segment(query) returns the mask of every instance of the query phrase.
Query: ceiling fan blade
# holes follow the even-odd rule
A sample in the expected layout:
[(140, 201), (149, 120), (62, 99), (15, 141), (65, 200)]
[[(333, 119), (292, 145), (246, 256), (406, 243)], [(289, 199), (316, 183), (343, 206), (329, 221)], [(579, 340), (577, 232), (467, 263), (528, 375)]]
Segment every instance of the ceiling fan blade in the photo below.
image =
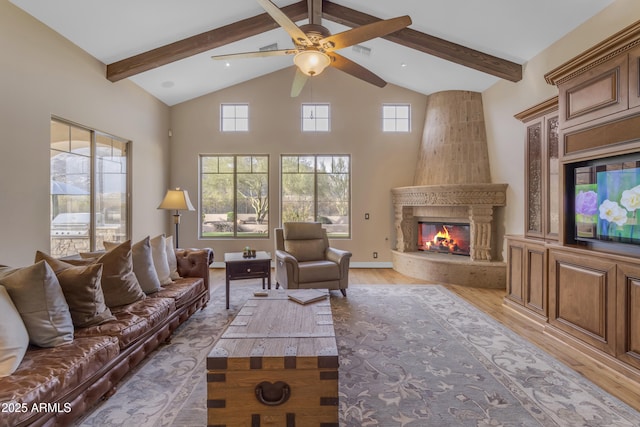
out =
[(291, 98), (296, 97), (300, 94), (308, 79), (308, 76), (301, 71), (296, 66), (296, 72), (292, 86), (291, 91)]
[(328, 51), (341, 49), (347, 47), (375, 38), (384, 36), (409, 26), (412, 22), (410, 17), (406, 15), (400, 17), (379, 21), (351, 29), (322, 39), (319, 43), (321, 47)]
[(299, 52), (295, 49), (284, 49), (282, 50), (273, 50), (259, 51), (238, 53), (221, 55), (216, 55), (211, 57), (212, 59), (217, 60), (237, 59), (246, 58), (263, 57), (278, 56), (291, 55)]
[(309, 46), (313, 44), (302, 30), (283, 12), (273, 3), (269, 0), (256, 0), (272, 18), (288, 33), (295, 43), (305, 46)]
[(355, 77), (379, 87), (384, 87), (387, 83), (377, 75), (358, 64), (334, 52), (327, 53), (332, 60), (330, 65), (342, 71)]

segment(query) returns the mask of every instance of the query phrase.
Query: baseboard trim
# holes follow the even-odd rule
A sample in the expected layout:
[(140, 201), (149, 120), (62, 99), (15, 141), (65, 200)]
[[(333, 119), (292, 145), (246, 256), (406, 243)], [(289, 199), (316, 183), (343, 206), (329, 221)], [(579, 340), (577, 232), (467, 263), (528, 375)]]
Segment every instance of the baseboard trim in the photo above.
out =
[[(350, 262), (350, 268), (371, 268), (373, 269), (378, 268), (383, 269), (389, 268), (393, 268), (392, 262)], [(225, 268), (225, 262), (214, 262), (210, 264), (210, 268)], [(272, 261), (272, 267), (275, 267), (275, 263)]]
[(351, 262), (350, 264), (350, 268), (393, 268), (393, 266), (392, 262)]

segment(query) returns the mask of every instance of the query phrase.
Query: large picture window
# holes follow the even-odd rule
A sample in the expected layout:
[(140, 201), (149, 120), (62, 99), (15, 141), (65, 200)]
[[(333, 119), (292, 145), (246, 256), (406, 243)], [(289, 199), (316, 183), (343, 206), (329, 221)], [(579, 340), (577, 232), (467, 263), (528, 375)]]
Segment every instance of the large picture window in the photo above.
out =
[(104, 241), (115, 242), (123, 242), (130, 237), (129, 220), (129, 142), (111, 135), (68, 123), (57, 119), (52, 119), (50, 126), (50, 158), (51, 254), (56, 257), (64, 256), (101, 249)]
[(282, 155), (281, 160), (281, 214), (283, 223), (287, 222), (320, 221), (326, 229), (329, 236), (333, 238), (345, 238), (350, 237), (350, 155)]
[(265, 155), (200, 155), (200, 181), (201, 237), (269, 237), (269, 179), (269, 157)]

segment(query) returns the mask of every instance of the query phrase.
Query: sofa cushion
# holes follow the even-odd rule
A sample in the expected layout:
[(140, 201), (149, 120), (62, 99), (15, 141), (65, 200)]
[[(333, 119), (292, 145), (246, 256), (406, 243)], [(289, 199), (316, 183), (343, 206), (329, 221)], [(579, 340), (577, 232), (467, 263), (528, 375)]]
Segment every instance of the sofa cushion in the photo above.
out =
[(167, 257), (166, 244), (166, 238), (164, 234), (155, 237), (150, 240), (154, 265), (160, 281), (161, 285), (165, 286), (172, 282), (170, 269)]
[[(22, 362), (16, 371), (11, 375), (0, 379), (0, 400), (3, 404), (14, 403), (25, 403), (30, 409), (33, 403), (53, 403), (57, 398), (62, 396), (88, 380), (119, 354), (117, 339), (110, 337), (75, 338), (74, 344), (45, 349), (34, 347), (29, 348)], [(25, 412), (3, 413), (0, 417), (0, 425), (19, 425), (20, 421), (33, 415), (29, 410)]]
[(74, 335), (74, 328), (68, 306), (58, 280), (52, 268), (44, 261), (40, 261), (30, 266), (16, 269), (7, 269), (0, 273), (0, 282), (7, 290), (20, 315), (29, 334), (30, 343), (42, 347), (52, 347), (72, 342)]
[(176, 309), (178, 309), (189, 303), (204, 291), (204, 282), (202, 278), (184, 278), (173, 282), (173, 283), (162, 288), (162, 290), (153, 295), (155, 296), (165, 298), (172, 298), (175, 302)]
[(126, 348), (143, 337), (156, 326), (165, 321), (175, 310), (175, 304), (173, 300), (168, 298), (146, 298), (127, 305), (116, 308), (112, 311), (116, 319), (99, 325), (81, 329), (76, 331), (76, 337), (109, 336), (117, 338), (121, 349)]
[(97, 258), (91, 258), (90, 262), (98, 264), (103, 264), (102, 283), (101, 283), (106, 305), (112, 308), (132, 303), (146, 297), (142, 290), (133, 270), (132, 248), (130, 239), (120, 244), (114, 248), (102, 254)]
[[(162, 287), (154, 265), (149, 236), (132, 245), (132, 254), (133, 270), (142, 290), (147, 294), (151, 294), (157, 292)], [(106, 242), (103, 243), (106, 250), (110, 250), (118, 246), (120, 243)]]
[(299, 283), (323, 282), (333, 280), (340, 280), (340, 272), (339, 265), (331, 261), (309, 261), (305, 262), (299, 263)]
[(68, 304), (73, 323), (78, 328), (86, 327), (99, 324), (105, 321), (114, 319), (110, 310), (106, 305), (101, 284), (103, 264), (93, 264), (77, 266), (55, 258), (38, 250), (35, 257), (36, 261), (45, 260), (53, 269), (58, 279), (66, 300)]
[(11, 375), (19, 366), (26, 352), (29, 342), (29, 338), (28, 333), (20, 315), (12, 301), (5, 287), (0, 284), (0, 325), (3, 325), (0, 329), (0, 377)]

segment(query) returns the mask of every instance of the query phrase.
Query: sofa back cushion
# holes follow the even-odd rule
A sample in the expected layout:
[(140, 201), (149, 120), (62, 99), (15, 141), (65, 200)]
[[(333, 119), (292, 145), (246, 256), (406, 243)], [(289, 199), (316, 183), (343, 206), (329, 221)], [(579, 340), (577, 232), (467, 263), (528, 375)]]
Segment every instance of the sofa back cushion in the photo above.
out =
[(28, 333), (20, 315), (12, 301), (5, 287), (0, 284), (0, 325), (3, 325), (0, 329), (0, 377), (11, 375), (16, 370), (23, 358), (29, 343), (29, 338)]
[(52, 268), (44, 261), (40, 261), (30, 266), (16, 269), (10, 269), (0, 272), (0, 284), (6, 288), (24, 323), (29, 335), (30, 342), (36, 346), (45, 347), (52, 347), (72, 342), (74, 335), (74, 329), (68, 305), (58, 280)]
[(284, 223), (284, 250), (292, 255), (300, 262), (321, 260), (325, 259), (325, 252), (328, 245), (325, 232), (320, 223)]

